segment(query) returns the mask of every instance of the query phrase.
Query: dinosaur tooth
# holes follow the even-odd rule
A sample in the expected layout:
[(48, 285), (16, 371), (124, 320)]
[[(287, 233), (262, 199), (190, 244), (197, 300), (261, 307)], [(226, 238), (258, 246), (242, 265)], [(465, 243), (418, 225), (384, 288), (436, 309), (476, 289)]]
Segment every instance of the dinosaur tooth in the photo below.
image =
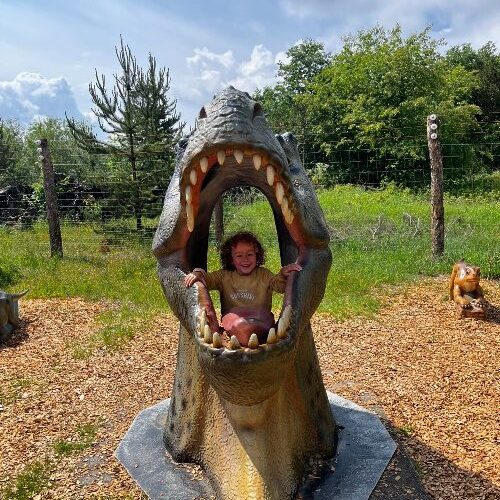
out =
[(282, 316), (282, 318), (279, 319), (278, 324), (277, 331), (277, 335), (278, 339), (282, 339), (287, 338), (287, 334), (285, 322)]
[(289, 209), (287, 214), (285, 216), (285, 221), (290, 225), (292, 224), (294, 219), (294, 215), (292, 211)]
[(242, 348), (236, 336), (232, 335), (230, 339), (230, 349), (235, 350)]
[(190, 181), (193, 186), (196, 185), (198, 176), (197, 175), (197, 171), (194, 169), (190, 171), (189, 177)]
[(266, 169), (266, 176), (268, 184), (271, 186), (273, 185), (275, 176), (275, 170), (273, 166), (272, 165), (268, 165)]
[(219, 165), (223, 165), (223, 164), (225, 160), (226, 154), (224, 150), (218, 150), (217, 153), (217, 158)]
[(205, 173), (207, 172), (208, 168), (208, 160), (206, 157), (202, 157), (200, 160), (200, 167), (202, 172)]
[(282, 316), (283, 326), (285, 330), (287, 330), (289, 326), (290, 322), (291, 311), (291, 307), (289, 304), (284, 310)]
[(284, 315), (285, 313), (288, 323), (290, 320), (292, 311), (292, 307), (291, 304), (289, 304), (285, 307), (284, 311)]
[(282, 200), (281, 205), (281, 209), (284, 216), (288, 211), (288, 200), (285, 196)]
[(261, 166), (262, 161), (262, 157), (258, 154), (253, 154), (252, 159), (253, 157), (253, 163), (256, 170), (259, 170)]
[(204, 334), (204, 330), (207, 323), (206, 322), (206, 313), (205, 309), (203, 309), (200, 315), (199, 322), (199, 327), (198, 331), (200, 336), (203, 336)]
[(236, 160), (238, 164), (241, 164), (243, 161), (244, 155), (242, 151), (237, 149), (235, 149), (233, 153)]
[(267, 339), (267, 344), (273, 344), (277, 342), (277, 339), (276, 332), (275, 328), (271, 328), (269, 331)]
[(278, 203), (281, 205), (284, 195), (284, 190), (283, 185), (281, 182), (277, 182), (275, 188), (275, 192)]
[(254, 333), (253, 332), (249, 339), (248, 343), (248, 347), (251, 349), (257, 349), (259, 346), (259, 341), (257, 335)]
[(221, 336), (218, 332), (214, 332), (213, 335), (213, 342), (212, 344), (214, 348), (221, 348), (222, 346), (222, 340)]
[(210, 329), (209, 325), (205, 325), (204, 330), (204, 341), (209, 344), (212, 343), (213, 339), (213, 335)]
[(201, 310), (201, 311), (199, 315), (200, 319), (200, 321), (203, 320), (205, 321), (206, 319), (206, 309), (204, 308), (202, 309)]
[(192, 189), (190, 185), (189, 184), (186, 188), (185, 193), (185, 198), (187, 203), (190, 204), (192, 201)]
[(186, 205), (187, 225), (189, 232), (192, 232), (194, 228), (194, 214), (193, 207), (191, 203), (187, 203)]

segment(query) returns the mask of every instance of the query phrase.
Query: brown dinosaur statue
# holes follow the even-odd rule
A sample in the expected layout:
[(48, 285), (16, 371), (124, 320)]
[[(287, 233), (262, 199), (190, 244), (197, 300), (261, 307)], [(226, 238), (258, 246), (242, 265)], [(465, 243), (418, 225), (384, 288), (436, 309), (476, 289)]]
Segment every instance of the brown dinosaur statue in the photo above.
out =
[(450, 300), (453, 300), (457, 305), (458, 313), (459, 317), (484, 317), (487, 305), (482, 288), (479, 283), (480, 281), (480, 268), (469, 264), (462, 260), (454, 264), (451, 274), (449, 288)]
[[(322, 299), (331, 262), (328, 230), (313, 188), (301, 163), (294, 137), (290, 134), (274, 135), (268, 126), (261, 106), (246, 94), (229, 86), (201, 109), (195, 128), (180, 144), (174, 173), (165, 197), (164, 207), (152, 247), (158, 261), (158, 273), (166, 297), (180, 324), (177, 364), (164, 437), (165, 446), (176, 461), (200, 463), (209, 478), (219, 499), (282, 499), (293, 498), (306, 472), (309, 458), (330, 457), (335, 453), (336, 428), (322, 379), (310, 323), (310, 319)], [(288, 278), (277, 331), (271, 329), (266, 342), (244, 348), (239, 345), (223, 345), (215, 335), (220, 326), (208, 292), (200, 282), (189, 288), (184, 285), (184, 278), (191, 269), (198, 267), (206, 269), (209, 227), (215, 204), (226, 190), (240, 185), (256, 187), (266, 196), (274, 214), (282, 265), (297, 262), (303, 269)]]

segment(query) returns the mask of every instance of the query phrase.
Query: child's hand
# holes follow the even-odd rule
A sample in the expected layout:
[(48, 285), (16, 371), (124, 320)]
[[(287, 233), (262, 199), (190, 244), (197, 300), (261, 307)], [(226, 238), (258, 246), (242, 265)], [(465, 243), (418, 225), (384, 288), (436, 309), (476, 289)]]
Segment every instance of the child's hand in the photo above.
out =
[(287, 277), (293, 272), (297, 271), (297, 272), (302, 270), (302, 268), (299, 264), (295, 263), (294, 263), (286, 265), (282, 268), (280, 272), (282, 276)]
[(199, 280), (199, 276), (198, 276), (194, 273), (190, 273), (186, 275), (184, 279), (184, 283), (186, 287), (191, 287), (195, 282)]
[(203, 279), (203, 272), (197, 268), (190, 273), (186, 275), (184, 279), (184, 283), (186, 287), (191, 287), (195, 282), (204, 280)]

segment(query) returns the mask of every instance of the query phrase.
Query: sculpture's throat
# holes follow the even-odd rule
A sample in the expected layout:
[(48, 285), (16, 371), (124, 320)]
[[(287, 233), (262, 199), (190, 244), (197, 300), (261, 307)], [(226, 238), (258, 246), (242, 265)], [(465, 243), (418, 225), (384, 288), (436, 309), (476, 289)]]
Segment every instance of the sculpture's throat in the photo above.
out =
[[(275, 137), (268, 128), (259, 105), (243, 93), (229, 88), (214, 98), (213, 102), (201, 111), (197, 127), (180, 150), (175, 172), (166, 195), (164, 208), (154, 243), (154, 250), (159, 262), (159, 276), (169, 304), (181, 323), (177, 368), (164, 441), (175, 460), (199, 462), (209, 475), (220, 498), (290, 498), (298, 487), (308, 458), (315, 454), (329, 456), (334, 452), (335, 428), (322, 380), (309, 321), (322, 297), (331, 260), (328, 232), (313, 189), (301, 165), (293, 137), (287, 135)], [(245, 348), (223, 340), (218, 333), (219, 325), (208, 292), (202, 284), (188, 289), (183, 284), (184, 274), (195, 267), (206, 268), (209, 224), (215, 204), (226, 190), (241, 185), (257, 187), (267, 197), (274, 215), (282, 263), (298, 262), (303, 269), (288, 280), (277, 328), (270, 330), (266, 338)]]

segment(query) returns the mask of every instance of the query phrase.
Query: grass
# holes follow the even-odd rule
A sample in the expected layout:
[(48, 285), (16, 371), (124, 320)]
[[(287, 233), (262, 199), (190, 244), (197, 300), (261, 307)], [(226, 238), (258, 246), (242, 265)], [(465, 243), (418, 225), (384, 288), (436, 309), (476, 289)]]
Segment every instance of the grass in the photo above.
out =
[(89, 423), (76, 427), (77, 435), (76, 439), (60, 440), (56, 441), (52, 446), (57, 457), (67, 456), (77, 452), (83, 451), (91, 446), (95, 440), (99, 425), (94, 423)]
[(5, 405), (10, 404), (21, 398), (23, 393), (25, 389), (31, 386), (33, 382), (29, 379), (20, 377), (11, 380), (8, 386), (4, 386), (0, 391), (0, 404)]
[(49, 481), (50, 475), (54, 468), (53, 462), (46, 458), (41, 461), (36, 461), (26, 466), (22, 472), (9, 484), (0, 490), (0, 498), (7, 500), (29, 500), (39, 493), (49, 485)]
[(128, 303), (122, 303), (118, 306), (116, 303), (111, 309), (99, 314), (98, 321), (100, 325), (98, 329), (89, 339), (84, 342), (80, 342), (68, 343), (68, 347), (74, 359), (89, 359), (97, 349), (103, 348), (113, 351), (119, 349), (140, 330), (148, 327), (154, 317), (155, 309), (142, 309), (136, 305)]
[[(462, 258), (481, 266), (483, 277), (500, 278), (500, 197), (497, 192), (473, 197), (445, 197), (446, 254), (435, 261), (430, 257), (430, 208), (427, 195), (414, 193), (389, 186), (383, 190), (366, 190), (352, 186), (340, 186), (319, 193), (318, 197), (331, 232), (331, 248), (334, 258), (323, 302), (319, 310), (341, 318), (357, 315), (369, 315), (376, 312), (394, 286), (410, 282), (422, 277), (449, 273), (454, 262)], [(137, 328), (144, 327), (153, 316), (167, 308), (156, 274), (156, 262), (150, 251), (150, 245), (134, 240), (105, 253), (99, 252), (102, 237), (95, 233), (90, 225), (64, 225), (62, 229), (65, 252), (64, 259), (48, 258), (47, 225), (39, 224), (32, 229), (23, 231), (0, 229), (0, 247), (3, 253), (0, 263), (0, 288), (17, 291), (29, 288), (29, 297), (62, 297), (77, 296), (92, 300), (105, 300), (118, 305), (100, 318), (102, 324), (90, 345), (73, 346), (75, 357), (88, 357), (99, 346), (115, 348), (132, 336)], [(280, 266), (273, 216), (269, 204), (263, 200), (251, 204), (228, 207), (225, 213), (226, 234), (243, 229), (253, 230), (261, 239), (267, 251), (267, 268), (277, 271)], [(211, 247), (208, 258), (210, 270), (219, 267), (216, 251)]]
[(28, 464), (19, 474), (0, 490), (0, 498), (7, 500), (29, 500), (39, 494), (45, 489), (50, 486), (51, 475), (56, 468), (59, 459), (85, 450), (93, 444), (96, 438), (98, 429), (101, 423), (102, 422), (90, 423), (77, 426), (76, 431), (76, 436), (70, 439), (64, 440), (57, 440), (52, 446), (55, 456), (55, 460), (46, 455), (43, 459)]

